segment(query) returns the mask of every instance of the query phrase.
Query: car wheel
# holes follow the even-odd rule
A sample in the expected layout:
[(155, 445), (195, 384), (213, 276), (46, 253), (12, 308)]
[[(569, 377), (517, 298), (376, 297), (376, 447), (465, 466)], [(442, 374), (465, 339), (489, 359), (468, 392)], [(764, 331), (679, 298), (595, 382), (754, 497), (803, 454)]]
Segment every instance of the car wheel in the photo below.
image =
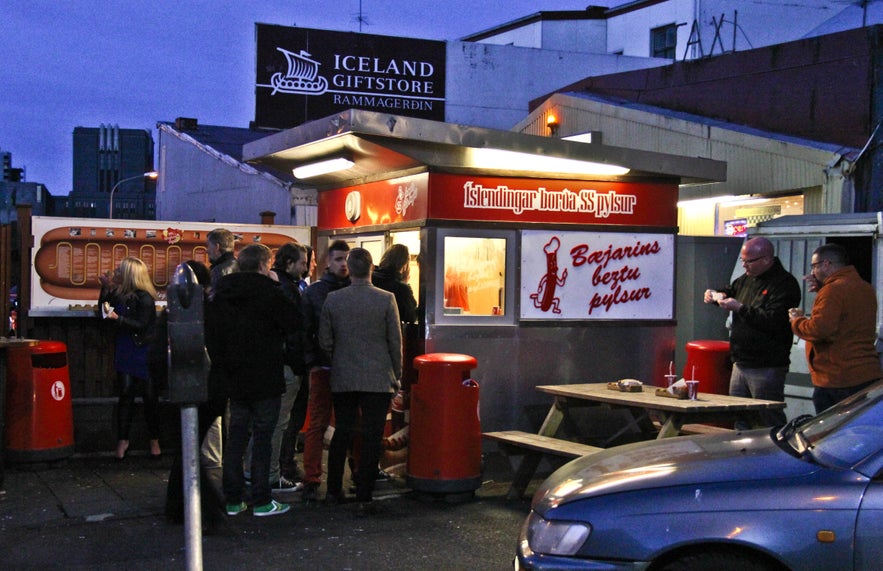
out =
[(774, 562), (752, 554), (733, 551), (712, 551), (685, 555), (660, 567), (658, 571), (699, 571), (703, 570), (722, 571), (782, 571), (782, 567)]

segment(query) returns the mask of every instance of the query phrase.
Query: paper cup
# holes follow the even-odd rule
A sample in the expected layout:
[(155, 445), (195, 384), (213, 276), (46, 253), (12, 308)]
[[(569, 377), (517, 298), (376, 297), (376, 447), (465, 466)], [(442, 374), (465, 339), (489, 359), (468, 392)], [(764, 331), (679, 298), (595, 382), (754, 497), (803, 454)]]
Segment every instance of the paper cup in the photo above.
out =
[(688, 380), (686, 381), (688, 393), (688, 398), (691, 400), (697, 400), (698, 394), (698, 388), (699, 380)]

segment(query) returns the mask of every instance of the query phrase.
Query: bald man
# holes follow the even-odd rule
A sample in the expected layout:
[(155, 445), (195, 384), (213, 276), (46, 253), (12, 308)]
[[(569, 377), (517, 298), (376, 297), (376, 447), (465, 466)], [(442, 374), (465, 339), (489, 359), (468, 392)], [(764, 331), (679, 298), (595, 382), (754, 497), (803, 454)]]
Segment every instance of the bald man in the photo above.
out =
[[(783, 402), (785, 378), (790, 364), (790, 352), (793, 341), (788, 309), (799, 306), (801, 291), (798, 281), (786, 270), (775, 255), (772, 243), (765, 238), (757, 237), (745, 241), (740, 252), (741, 263), (745, 272), (728, 287), (718, 290), (705, 290), (704, 303), (715, 304), (732, 314), (730, 349), (733, 366), (729, 390), (730, 395)], [(779, 426), (787, 421), (783, 410), (761, 412), (762, 421), (768, 426)], [(736, 429), (748, 428), (744, 424), (736, 423)]]

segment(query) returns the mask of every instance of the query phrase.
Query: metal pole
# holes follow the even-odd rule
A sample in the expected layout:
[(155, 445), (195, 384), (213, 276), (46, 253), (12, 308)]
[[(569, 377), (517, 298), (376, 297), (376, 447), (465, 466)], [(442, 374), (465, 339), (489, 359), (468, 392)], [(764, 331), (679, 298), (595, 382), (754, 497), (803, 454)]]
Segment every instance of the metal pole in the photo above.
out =
[(198, 408), (194, 405), (182, 405), (181, 410), (181, 419), (184, 501), (185, 548), (188, 571), (199, 571), (203, 570), (201, 514), (199, 467), (198, 422)]

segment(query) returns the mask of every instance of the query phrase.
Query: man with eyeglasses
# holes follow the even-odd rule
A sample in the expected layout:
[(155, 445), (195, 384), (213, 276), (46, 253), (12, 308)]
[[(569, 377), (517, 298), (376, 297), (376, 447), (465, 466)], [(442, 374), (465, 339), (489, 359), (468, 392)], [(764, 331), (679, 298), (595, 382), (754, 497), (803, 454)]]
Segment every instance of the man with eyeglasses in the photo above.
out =
[(838, 244), (825, 244), (814, 251), (811, 260), (811, 273), (804, 278), (809, 284), (809, 291), (818, 291), (810, 316), (806, 317), (801, 309), (794, 307), (789, 312), (793, 333), (806, 341), (806, 355), (812, 382), (814, 386), (813, 403), (817, 413), (880, 379), (883, 374), (875, 345), (877, 337), (876, 328), (877, 302), (875, 288), (860, 277), (854, 266), (850, 265), (846, 250)]
[[(704, 302), (717, 305), (733, 315), (730, 330), (730, 353), (733, 364), (729, 390), (730, 395), (783, 402), (785, 379), (790, 363), (790, 354), (793, 338), (789, 322), (788, 310), (800, 304), (801, 291), (798, 281), (785, 269), (775, 255), (772, 243), (765, 238), (757, 237), (746, 241), (740, 250), (741, 262), (745, 272), (728, 287), (718, 290), (705, 290)], [(762, 422), (768, 426), (778, 426), (787, 422), (783, 410), (761, 412)], [(744, 429), (748, 426), (737, 422), (736, 429)]]

